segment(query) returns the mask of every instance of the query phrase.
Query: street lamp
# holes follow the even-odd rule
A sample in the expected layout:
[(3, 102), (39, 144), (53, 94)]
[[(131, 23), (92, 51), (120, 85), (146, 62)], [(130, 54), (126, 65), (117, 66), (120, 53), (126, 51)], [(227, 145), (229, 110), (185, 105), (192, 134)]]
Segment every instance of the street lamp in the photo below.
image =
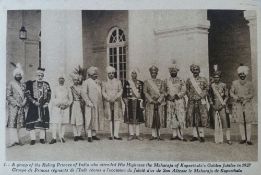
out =
[(20, 30), (19, 31), (19, 39), (24, 40), (28, 39), (27, 38), (27, 30), (25, 29), (24, 22), (24, 11), (22, 11), (22, 25)]

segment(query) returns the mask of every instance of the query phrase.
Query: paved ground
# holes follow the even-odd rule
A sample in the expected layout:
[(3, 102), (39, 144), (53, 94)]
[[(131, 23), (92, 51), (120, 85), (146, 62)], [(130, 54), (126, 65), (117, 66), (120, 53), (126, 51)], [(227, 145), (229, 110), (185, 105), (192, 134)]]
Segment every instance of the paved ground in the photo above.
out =
[[(214, 144), (213, 130), (207, 129), (206, 132), (206, 143), (192, 142), (170, 141), (169, 138), (170, 136), (168, 130), (163, 130), (165, 141), (149, 141), (149, 130), (143, 129), (145, 140), (143, 141), (127, 141), (127, 135), (125, 134), (122, 141), (112, 141), (108, 140), (107, 135), (100, 135), (102, 140), (88, 143), (87, 140), (83, 141), (73, 142), (71, 133), (67, 133), (66, 142), (63, 144), (59, 142), (53, 145), (36, 143), (36, 145), (30, 146), (28, 136), (24, 137), (25, 145), (23, 146), (17, 146), (6, 149), (6, 160), (62, 160), (66, 161), (85, 160), (154, 160), (165, 161), (163, 160), (172, 161), (256, 161), (258, 156), (257, 131), (256, 125), (253, 126), (253, 138), (254, 146), (238, 145), (239, 136), (237, 127), (233, 125), (232, 136), (233, 145), (221, 144)], [(188, 139), (191, 132), (190, 129), (186, 129), (186, 134)], [(48, 133), (48, 138), (50, 141), (50, 133)]]

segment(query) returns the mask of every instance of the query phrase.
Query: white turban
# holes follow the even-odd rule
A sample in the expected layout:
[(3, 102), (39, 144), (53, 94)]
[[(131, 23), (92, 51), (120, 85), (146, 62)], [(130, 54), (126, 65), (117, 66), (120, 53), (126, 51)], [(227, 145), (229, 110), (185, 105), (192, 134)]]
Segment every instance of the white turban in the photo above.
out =
[(115, 68), (111, 66), (108, 66), (106, 69), (107, 73), (112, 73), (116, 72)]
[(130, 73), (136, 72), (135, 73), (139, 74), (140, 72), (138, 68), (134, 68), (132, 69), (131, 69)]
[(93, 66), (91, 66), (87, 71), (87, 73), (90, 75), (94, 75), (92, 74), (97, 73), (98, 68)]
[(239, 66), (237, 70), (237, 72), (238, 74), (243, 73), (246, 75), (248, 75), (249, 70), (248, 66)]
[(15, 75), (20, 74), (21, 74), (22, 77), (24, 74), (24, 73), (20, 64), (21, 63), (17, 63), (16, 66), (16, 67), (13, 72), (13, 76), (15, 77)]
[(179, 68), (177, 64), (172, 64), (169, 66), (169, 70), (172, 70), (179, 71)]

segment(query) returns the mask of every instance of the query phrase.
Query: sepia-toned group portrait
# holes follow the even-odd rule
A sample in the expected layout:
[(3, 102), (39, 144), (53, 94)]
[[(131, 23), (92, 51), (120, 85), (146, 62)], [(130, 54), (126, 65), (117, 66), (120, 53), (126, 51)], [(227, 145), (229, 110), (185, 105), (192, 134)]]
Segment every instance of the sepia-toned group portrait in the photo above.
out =
[(203, 161), (257, 161), (258, 143), (257, 136), (257, 37), (256, 12), (252, 10), (7, 10), (6, 55), (6, 160), (130, 160)]

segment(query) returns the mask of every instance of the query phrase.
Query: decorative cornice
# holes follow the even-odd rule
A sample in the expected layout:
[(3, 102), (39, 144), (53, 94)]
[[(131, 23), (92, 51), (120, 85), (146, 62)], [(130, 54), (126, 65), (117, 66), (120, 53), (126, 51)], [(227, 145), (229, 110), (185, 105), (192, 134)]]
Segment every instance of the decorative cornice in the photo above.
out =
[(165, 37), (173, 35), (181, 35), (191, 33), (195, 33), (208, 34), (208, 30), (210, 26), (210, 24), (211, 23), (207, 22), (204, 24), (186, 25), (182, 26), (169, 28), (161, 29), (155, 29), (154, 32), (155, 35), (161, 37)]

